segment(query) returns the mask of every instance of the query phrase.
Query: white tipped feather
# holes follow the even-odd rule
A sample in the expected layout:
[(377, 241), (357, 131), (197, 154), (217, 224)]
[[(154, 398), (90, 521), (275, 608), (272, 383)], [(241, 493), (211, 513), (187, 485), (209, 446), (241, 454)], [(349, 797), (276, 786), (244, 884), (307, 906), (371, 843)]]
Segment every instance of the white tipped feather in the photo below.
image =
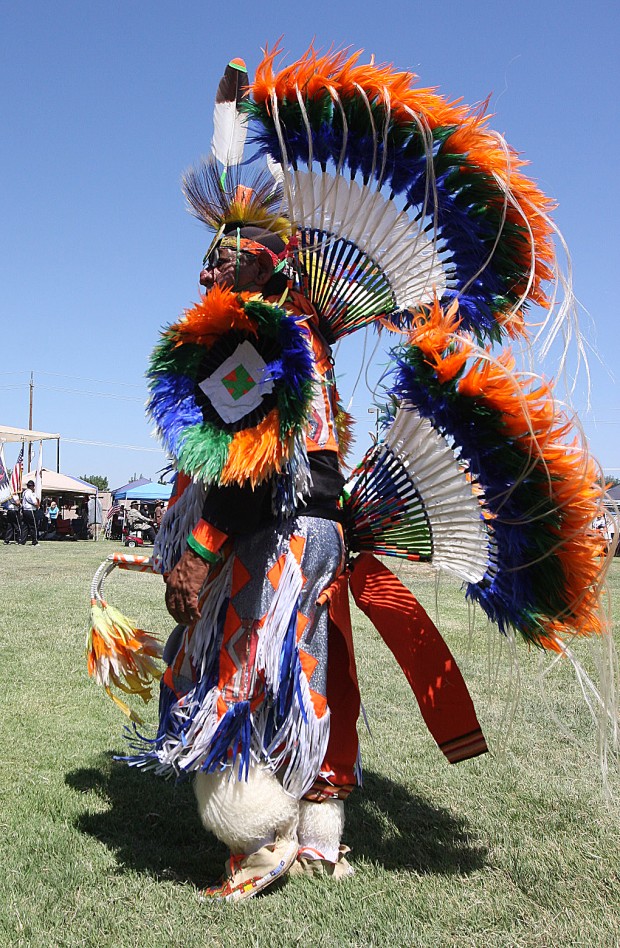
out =
[(247, 116), (239, 110), (239, 105), (248, 92), (248, 74), (243, 60), (235, 59), (228, 64), (220, 81), (216, 95), (213, 118), (214, 129), (211, 147), (214, 157), (222, 164), (225, 171), (228, 166), (241, 163), (247, 134)]
[(268, 154), (267, 159), (267, 163), (268, 169), (274, 179), (275, 186), (282, 189), (284, 181), (284, 172), (281, 163), (274, 160)]
[(480, 582), (489, 567), (491, 541), (482, 516), (481, 506), (465, 473), (460, 467), (452, 449), (426, 418), (422, 418), (411, 406), (399, 411), (384, 440), (385, 446), (391, 450), (403, 466), (421, 498), (431, 529), (433, 544), (432, 562), (436, 566), (454, 573), (467, 582)]
[(413, 221), (390, 200), (374, 189), (340, 177), (297, 170), (294, 174), (289, 212), (298, 226), (323, 230), (337, 238), (346, 238), (372, 259), (383, 271), (388, 279), (399, 309), (415, 308), (419, 304), (432, 302), (435, 294), (441, 296), (449, 282), (436, 244), (420, 231), (419, 223)]

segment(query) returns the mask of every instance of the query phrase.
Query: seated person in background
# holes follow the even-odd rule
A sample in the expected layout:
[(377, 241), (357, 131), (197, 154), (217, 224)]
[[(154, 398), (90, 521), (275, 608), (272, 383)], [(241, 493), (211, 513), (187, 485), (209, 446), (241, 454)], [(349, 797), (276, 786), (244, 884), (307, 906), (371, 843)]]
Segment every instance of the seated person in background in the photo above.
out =
[(52, 499), (48, 509), (47, 513), (50, 523), (51, 528), (55, 533), (58, 518), (60, 514), (60, 510), (55, 499)]
[(71, 526), (73, 537), (77, 539), (89, 539), (87, 519), (88, 519), (88, 504), (87, 500), (84, 500), (76, 506), (76, 512), (77, 516), (71, 521)]
[(142, 514), (138, 508), (137, 502), (132, 502), (130, 508), (126, 512), (126, 523), (131, 533), (137, 530), (141, 532), (143, 536), (151, 542), (155, 541), (155, 531), (151, 521)]

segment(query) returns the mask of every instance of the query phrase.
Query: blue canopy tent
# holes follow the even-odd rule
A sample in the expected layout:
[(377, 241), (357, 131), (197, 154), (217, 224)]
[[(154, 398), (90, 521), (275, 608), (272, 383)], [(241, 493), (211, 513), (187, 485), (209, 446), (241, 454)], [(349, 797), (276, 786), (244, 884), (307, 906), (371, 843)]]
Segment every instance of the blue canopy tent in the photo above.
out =
[(151, 482), (149, 478), (142, 477), (140, 478), (129, 482), (116, 489), (111, 490), (111, 496), (123, 499), (126, 491), (145, 484), (150, 484)]
[(122, 500), (151, 502), (169, 500), (172, 492), (172, 485), (149, 482), (139, 485), (127, 486), (114, 494), (115, 501)]

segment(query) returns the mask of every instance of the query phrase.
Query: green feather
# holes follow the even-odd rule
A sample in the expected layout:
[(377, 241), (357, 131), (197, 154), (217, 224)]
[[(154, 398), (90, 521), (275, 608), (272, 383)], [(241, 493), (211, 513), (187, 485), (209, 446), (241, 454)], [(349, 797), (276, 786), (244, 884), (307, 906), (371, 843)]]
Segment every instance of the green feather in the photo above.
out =
[(178, 465), (180, 469), (208, 484), (218, 482), (223, 468), (228, 458), (228, 450), (233, 437), (229, 432), (223, 431), (208, 423), (190, 426), (184, 433), (178, 457)]

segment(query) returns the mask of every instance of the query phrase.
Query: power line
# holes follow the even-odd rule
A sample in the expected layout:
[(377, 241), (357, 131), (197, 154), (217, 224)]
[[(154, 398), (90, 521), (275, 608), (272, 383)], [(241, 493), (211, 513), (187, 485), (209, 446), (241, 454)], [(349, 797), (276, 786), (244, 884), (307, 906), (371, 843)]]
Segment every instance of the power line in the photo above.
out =
[(76, 380), (96, 382), (106, 384), (119, 385), (133, 387), (143, 387), (143, 385), (136, 383), (130, 383), (123, 380), (117, 380), (103, 379), (90, 377), (74, 376), (61, 373), (55, 373), (39, 370), (36, 375), (43, 375), (53, 377)]
[(156, 453), (160, 454), (164, 453), (162, 449), (123, 444), (100, 442), (100, 441), (76, 439), (61, 437), (61, 443), (73, 443), (87, 445), (99, 446), (124, 449), (152, 453)]
[[(78, 376), (74, 376), (63, 373), (54, 373), (41, 370), (35, 370), (37, 378), (41, 375), (51, 377), (70, 380), (86, 381), (125, 387), (144, 388), (145, 383), (133, 383), (122, 380), (103, 379), (99, 378)], [(10, 376), (20, 376), (24, 377), (27, 374), (23, 371), (15, 371), (3, 372), (3, 377)]]
[(86, 396), (101, 398), (114, 398), (139, 402), (144, 403), (146, 392), (144, 397), (124, 395), (113, 393), (92, 392), (86, 391), (55, 387), (38, 384), (37, 388), (42, 390)]

